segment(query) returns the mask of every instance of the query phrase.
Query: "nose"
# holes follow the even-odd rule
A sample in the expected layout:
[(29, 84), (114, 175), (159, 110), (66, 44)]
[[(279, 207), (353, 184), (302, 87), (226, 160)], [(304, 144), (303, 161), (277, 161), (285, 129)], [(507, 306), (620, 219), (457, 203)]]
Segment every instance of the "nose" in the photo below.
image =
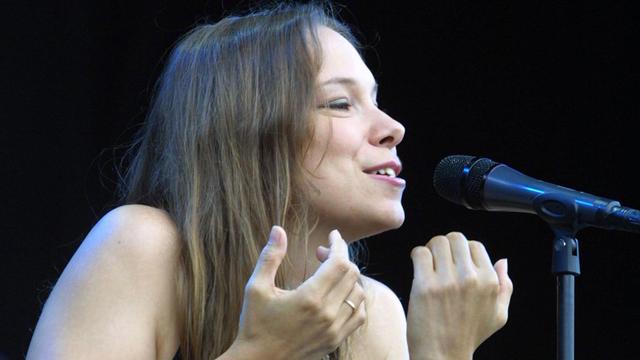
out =
[(371, 141), (373, 145), (387, 147), (391, 149), (399, 144), (402, 140), (404, 136), (405, 130), (404, 126), (380, 109), (376, 108), (374, 116), (374, 125), (373, 125)]

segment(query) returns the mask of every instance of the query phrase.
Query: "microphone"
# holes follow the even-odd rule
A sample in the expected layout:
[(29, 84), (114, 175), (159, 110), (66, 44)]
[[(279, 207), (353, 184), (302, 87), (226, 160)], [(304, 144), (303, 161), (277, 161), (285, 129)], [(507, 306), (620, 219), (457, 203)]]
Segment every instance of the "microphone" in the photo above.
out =
[(582, 192), (529, 177), (503, 164), (495, 162), (487, 158), (464, 155), (450, 155), (441, 160), (435, 168), (433, 182), (436, 192), (442, 197), (452, 202), (474, 210), (480, 210), (527, 213), (536, 214), (549, 223), (554, 226), (575, 231), (588, 227), (619, 230), (634, 232), (640, 232), (640, 211), (622, 206), (620, 202)]

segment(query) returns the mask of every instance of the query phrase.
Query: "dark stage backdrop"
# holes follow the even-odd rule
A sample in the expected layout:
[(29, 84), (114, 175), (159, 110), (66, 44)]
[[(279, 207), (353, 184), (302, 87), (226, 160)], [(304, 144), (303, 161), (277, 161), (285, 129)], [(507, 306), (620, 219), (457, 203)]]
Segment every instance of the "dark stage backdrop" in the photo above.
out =
[[(494, 260), (509, 257), (509, 273), (515, 285), (508, 325), (479, 347), (476, 359), (552, 359), (555, 355), (555, 280), (550, 270), (552, 234), (546, 224), (533, 215), (478, 212), (445, 202), (434, 193), (431, 182), (434, 165), (448, 154), (482, 155), (505, 163), (533, 177), (621, 201), (625, 206), (640, 207), (637, 176), (639, 68), (636, 54), (640, 38), (637, 12), (630, 1), (548, 2), (476, 1), (366, 1), (343, 2), (342, 17), (359, 29), (369, 65), (379, 81), (381, 106), (407, 127), (406, 137), (399, 148), (408, 185), (403, 202), (407, 216), (404, 227), (367, 240), (370, 251), (367, 273), (391, 286), (406, 307), (412, 276), (410, 249), (436, 235), (456, 230), (485, 243)], [(2, 52), (3, 104), (0, 149), (2, 169), (1, 243), (0, 358), (23, 358), (43, 302), (71, 255), (96, 221), (113, 207), (114, 163), (146, 112), (151, 88), (169, 46), (195, 23), (248, 7), (251, 2), (215, 1), (4, 1), (7, 29)], [(640, 235), (589, 228), (579, 233), (583, 274), (576, 280), (576, 352), (579, 359), (628, 359), (640, 357), (637, 336), (640, 331), (638, 250)]]

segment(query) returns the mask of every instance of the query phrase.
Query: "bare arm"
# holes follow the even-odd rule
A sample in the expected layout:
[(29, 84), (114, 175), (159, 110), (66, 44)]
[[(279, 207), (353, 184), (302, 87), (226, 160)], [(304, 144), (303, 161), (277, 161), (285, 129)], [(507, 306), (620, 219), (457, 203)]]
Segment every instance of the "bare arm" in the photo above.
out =
[[(180, 330), (176, 280), (178, 269), (178, 237), (172, 222), (161, 210), (136, 205), (119, 208), (106, 215), (91, 231), (65, 269), (47, 301), (34, 333), (26, 360), (39, 359), (171, 359), (177, 350)], [(357, 304), (364, 298), (356, 283), (360, 271), (348, 261), (347, 246), (338, 233), (334, 234), (327, 260), (312, 277), (296, 290), (290, 291), (274, 288), (274, 277), (286, 251), (286, 236), (283, 229), (279, 229), (280, 239), (265, 247), (248, 284), (237, 339), (219, 359), (288, 358), (318, 357), (330, 351), (365, 321), (364, 307), (353, 313), (342, 301), (349, 293)], [(324, 292), (332, 310), (318, 304)]]
[(179, 341), (176, 281), (178, 248), (176, 231), (169, 217), (161, 210), (139, 205), (129, 205), (112, 210), (97, 223), (85, 239), (66, 267), (52, 291), (45, 305), (33, 335), (26, 359), (142, 359), (171, 358), (177, 349)]

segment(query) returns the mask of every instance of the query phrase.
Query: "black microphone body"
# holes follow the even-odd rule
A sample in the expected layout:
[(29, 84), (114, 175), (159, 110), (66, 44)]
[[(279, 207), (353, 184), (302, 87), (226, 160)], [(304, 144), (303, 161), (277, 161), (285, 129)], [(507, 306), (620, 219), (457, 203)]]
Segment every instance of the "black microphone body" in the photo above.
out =
[(463, 155), (452, 155), (441, 160), (434, 173), (434, 187), (437, 193), (446, 199), (471, 209), (479, 210), (531, 213), (536, 214), (553, 226), (576, 231), (589, 226), (594, 227), (635, 232), (640, 232), (640, 211), (622, 206), (618, 201), (596, 196), (532, 178), (509, 167), (486, 158)]

